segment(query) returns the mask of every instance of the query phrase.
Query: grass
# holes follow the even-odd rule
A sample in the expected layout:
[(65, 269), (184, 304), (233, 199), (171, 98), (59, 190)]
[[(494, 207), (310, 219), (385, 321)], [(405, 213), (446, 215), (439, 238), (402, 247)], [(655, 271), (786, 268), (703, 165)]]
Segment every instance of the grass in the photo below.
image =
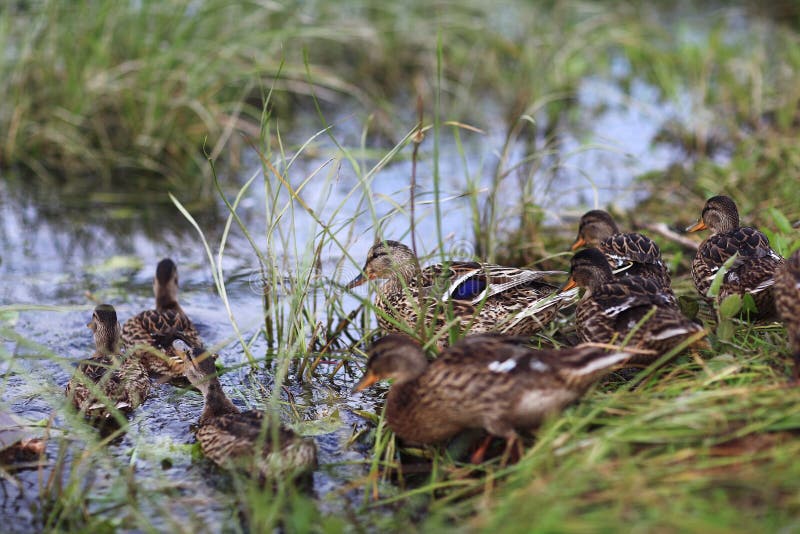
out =
[[(154, 412), (136, 413), (120, 443), (103, 439), (65, 409), (58, 378), (71, 373), (68, 356), (23, 336), (28, 321), (40, 321), (45, 311), (22, 307), (0, 307), (0, 359), (9, 366), (2, 385), (3, 400), (41, 402), (52, 412), (47, 468), (23, 480), (34, 529), (107, 531), (122, 529), (191, 531), (223, 521), (231, 530), (346, 531), (442, 530), (456, 526), (475, 531), (604, 531), (609, 530), (708, 531), (796, 530), (800, 508), (797, 467), (800, 389), (788, 386), (788, 350), (782, 326), (727, 320), (731, 332), (711, 335), (711, 349), (683, 355), (667, 367), (645, 370), (631, 382), (614, 375), (536, 432), (519, 463), (502, 468), (497, 458), (477, 467), (461, 462), (459, 444), (422, 450), (402, 448), (384, 425), (379, 394), (355, 400), (348, 393), (363, 364), (360, 354), (374, 330), (370, 295), (345, 296), (340, 284), (364, 262), (349, 252), (366, 231), (409, 242), (409, 189), (388, 192), (380, 178), (395, 165), (415, 162), (417, 232), (439, 233), (427, 261), (446, 257), (458, 245), (439, 228), (455, 204), (441, 166), (454, 146), (473, 253), (482, 258), (563, 268), (576, 228), (541, 203), (533, 182), (557, 185), (570, 163), (564, 140), (579, 111), (575, 93), (583, 77), (615, 73), (622, 88), (643, 77), (676, 112), (660, 141), (680, 148), (682, 161), (639, 178), (643, 188), (654, 193), (631, 210), (616, 209), (622, 227), (660, 220), (681, 228), (696, 219), (706, 197), (722, 192), (734, 196), (746, 222), (760, 225), (783, 254), (800, 246), (792, 221), (800, 219), (800, 197), (796, 196), (797, 31), (753, 24), (737, 40), (724, 21), (696, 31), (655, 31), (644, 5), (555, 2), (547, 9), (516, 10), (512, 21), (483, 4), (358, 4), (351, 8), (245, 5), (237, 7), (212, 0), (187, 17), (191, 4), (144, 2), (115, 10), (105, 2), (88, 2), (73, 10), (53, 1), (2, 10), (0, 37), (15, 60), (1, 66), (8, 103), (0, 114), (4, 165), (23, 164), (51, 181), (92, 172), (109, 184), (119, 185), (119, 171), (167, 176), (161, 202), (187, 220), (220, 302), (215, 318), (232, 322), (230, 338), (219, 340), (231, 363), (223, 377), (227, 391), (240, 402), (280, 414), (302, 433), (347, 434), (334, 448), (357, 455), (337, 456), (318, 473), (339, 485), (321, 497), (285, 484), (261, 488), (245, 477), (223, 474), (203, 462), (186, 442), (199, 399), (192, 394), (159, 389), (156, 410), (175, 409), (177, 435), (153, 427)], [(229, 267), (234, 243), (247, 246), (264, 323), (245, 322)], [(330, 123), (331, 92), (351, 93), (374, 114), (354, 133)], [(317, 105), (322, 129), (296, 144), (287, 137), (287, 110), (300, 100)], [(688, 272), (691, 252), (654, 235), (666, 254), (679, 295), (695, 296)], [(252, 142), (260, 169), (242, 182), (227, 178), (237, 152)], [(476, 134), (474, 128), (498, 120), (503, 133), (488, 155), (474, 159), (475, 138), (488, 145), (498, 138)], [(222, 199), (223, 216), (210, 220), (192, 203), (196, 195)], [(422, 124), (426, 139), (417, 145), (418, 113), (403, 95), (413, 89), (423, 95)], [(544, 345), (570, 325), (567, 320), (537, 338)], [(492, 116), (480, 115), (487, 93), (499, 104)], [(125, 299), (125, 292), (100, 288), (95, 297)], [(358, 422), (346, 421), (336, 410), (360, 413)], [(54, 330), (68, 332), (75, 326), (56, 321)], [(30, 22), (27, 35), (19, 35), (18, 21)], [(695, 115), (681, 114), (687, 98)], [(60, 305), (62, 319), (76, 313)], [(430, 465), (415, 474), (410, 464)]]
[[(0, 113), (0, 165), (24, 167), (42, 180), (58, 183), (90, 180), (93, 187), (107, 189), (126, 181), (149, 186), (165, 179), (169, 186), (210, 196), (204, 150), (236, 172), (247, 145), (258, 140), (261, 112), (269, 90), (272, 113), (290, 125), (295, 111), (312, 107), (311, 95), (332, 108), (348, 101), (367, 110), (376, 133), (393, 144), (399, 141), (394, 117), (405, 115), (402, 103), (410, 93), (421, 93), (430, 114), (437, 75), (437, 34), (448, 60), (439, 85), (448, 97), (443, 103), (449, 118), (475, 120), (474, 111), (487, 96), (502, 104), (497, 114), (511, 124), (526, 113), (536, 113), (537, 130), (550, 132), (571, 103), (569, 96), (592, 65), (602, 62), (619, 15), (588, 3), (555, 2), (546, 9), (531, 9), (522, 2), (508, 4), (510, 19), (479, 2), (458, 3), (413, 1), (390, 5), (368, 0), (341, 6), (323, 2), (270, 4), (247, 2), (234, 5), (220, 0), (120, 3), (109, 1), (70, 3), (45, 0), (10, 6), (0, 11), (0, 42), (6, 52), (0, 60), (4, 101)], [(572, 30), (562, 33), (546, 31), (555, 24)], [(474, 57), (485, 58), (477, 70)], [(508, 135), (518, 135), (513, 123)]]

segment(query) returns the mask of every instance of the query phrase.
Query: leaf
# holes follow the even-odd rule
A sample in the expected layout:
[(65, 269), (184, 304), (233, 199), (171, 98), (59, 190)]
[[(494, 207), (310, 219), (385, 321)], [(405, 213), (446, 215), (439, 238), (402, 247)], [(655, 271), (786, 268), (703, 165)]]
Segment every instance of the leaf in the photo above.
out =
[(377, 424), (379, 420), (379, 415), (372, 412), (361, 410), (357, 410), (355, 409), (351, 411), (356, 415), (364, 419), (372, 422)]
[(143, 267), (143, 263), (141, 259), (135, 256), (123, 255), (114, 255), (103, 262), (97, 265), (90, 266), (87, 270), (88, 272), (93, 273), (100, 274), (118, 270), (138, 270)]
[(19, 317), (19, 312), (12, 310), (5, 310), (0, 312), (0, 323), (4, 323), (5, 325), (13, 328), (17, 324)]
[(743, 296), (742, 303), (742, 312), (747, 313), (754, 315), (758, 312), (757, 306), (753, 297), (752, 294), (747, 293)]
[(735, 253), (721, 266), (715, 275), (713, 280), (707, 292), (707, 296), (714, 299), (718, 294), (725, 275), (738, 257), (738, 253)]
[(742, 297), (738, 294), (732, 294), (728, 296), (720, 303), (718, 311), (720, 319), (728, 319), (734, 317), (739, 312), (742, 307)]
[(790, 234), (794, 232), (791, 222), (788, 219), (782, 212), (775, 208), (769, 208), (768, 211), (773, 221), (779, 230), (784, 233)]
[(313, 420), (307, 420), (296, 422), (291, 424), (292, 429), (304, 436), (317, 436), (325, 434), (329, 434), (334, 432), (343, 426), (338, 409), (332, 412), (329, 416)]
[(696, 299), (682, 295), (678, 297), (678, 303), (682, 313), (689, 319), (694, 319), (698, 315), (700, 306), (698, 301)]
[(732, 339), (734, 335), (735, 331), (735, 326), (733, 322), (728, 319), (720, 321), (717, 327), (716, 332), (718, 338), (723, 341), (728, 341)]

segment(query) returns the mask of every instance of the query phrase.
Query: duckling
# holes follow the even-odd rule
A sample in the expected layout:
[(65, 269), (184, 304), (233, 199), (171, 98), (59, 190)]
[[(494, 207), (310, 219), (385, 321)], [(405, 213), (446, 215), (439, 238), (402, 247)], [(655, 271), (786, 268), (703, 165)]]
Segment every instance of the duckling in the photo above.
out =
[[(386, 421), (397, 436), (412, 444), (433, 444), (442, 442), (467, 429), (483, 429), (491, 435), (505, 438), (507, 453), (518, 438), (517, 430), (528, 430), (539, 426), (545, 418), (560, 411), (567, 405), (582, 396), (592, 383), (628, 360), (631, 355), (621, 351), (610, 352), (593, 346), (581, 346), (558, 350), (536, 350), (528, 346), (527, 338), (488, 333), (467, 336), (442, 352), (437, 359), (429, 363), (419, 344), (405, 335), (393, 334), (381, 338), (369, 348), (366, 372), (352, 391), (358, 392), (385, 378), (394, 379), (386, 400)], [(480, 461), (488, 441), (473, 457), (473, 461)]]
[(643, 364), (650, 363), (688, 338), (702, 331), (702, 327), (686, 318), (674, 302), (673, 298), (654, 280), (635, 276), (615, 278), (604, 254), (596, 248), (587, 248), (576, 253), (571, 261), (570, 277), (563, 289), (567, 290), (577, 286), (585, 288), (585, 292), (576, 309), (576, 323), (578, 334), (584, 342), (607, 343), (622, 343), (626, 346), (653, 351), (652, 355), (639, 354), (630, 359), (630, 363)]
[(740, 226), (739, 212), (735, 203), (730, 197), (720, 195), (709, 198), (704, 207), (699, 221), (686, 229), (689, 233), (710, 228), (712, 234), (702, 242), (692, 263), (692, 276), (697, 291), (708, 300), (708, 291), (718, 271), (728, 259), (737, 254), (736, 258), (724, 276), (717, 298), (718, 303), (731, 294), (750, 294), (754, 299), (757, 309), (757, 317), (767, 318), (775, 315), (773, 290), (775, 270), (785, 261), (771, 248), (768, 238), (756, 228)]
[(577, 238), (570, 248), (574, 251), (583, 246), (588, 246), (597, 248), (604, 254), (616, 276), (639, 276), (654, 280), (674, 299), (670, 286), (671, 282), (668, 270), (662, 259), (660, 250), (656, 243), (649, 238), (639, 233), (621, 233), (616, 223), (608, 212), (601, 210), (592, 210), (585, 213), (581, 218)]
[(790, 346), (793, 353), (794, 365), (794, 381), (800, 381), (800, 249), (798, 249), (776, 270), (774, 292), (777, 310), (786, 327), (789, 336)]
[(112, 305), (102, 304), (95, 308), (91, 321), (86, 325), (94, 332), (95, 352), (89, 359), (81, 361), (75, 373), (65, 388), (65, 395), (77, 409), (91, 419), (107, 420), (112, 416), (109, 405), (124, 413), (129, 413), (141, 404), (149, 393), (150, 383), (147, 371), (139, 359), (120, 352), (120, 328), (115, 310)]
[[(201, 345), (175, 351), (183, 361), (185, 377), (204, 395), (205, 402), (203, 411), (197, 424), (195, 434), (205, 456), (221, 467), (241, 468), (247, 471), (258, 473), (261, 481), (306, 474), (317, 466), (317, 450), (313, 439), (302, 438), (278, 421), (266, 418), (263, 412), (252, 410), (242, 412), (233, 404), (224, 392), (217, 376), (213, 358)], [(174, 337), (189, 345), (193, 341), (177, 332)]]
[(560, 307), (574, 299), (577, 293), (558, 295), (556, 286), (542, 280), (549, 275), (564, 274), (559, 271), (538, 271), (482, 263), (461, 261), (432, 265), (420, 270), (417, 258), (407, 246), (396, 241), (386, 240), (371, 247), (362, 273), (348, 284), (349, 289), (373, 279), (386, 279), (375, 299), (379, 325), (383, 331), (399, 333), (415, 331), (421, 306), (425, 308), (425, 327), (436, 327), (436, 336), (441, 347), (447, 344), (447, 318), (452, 317), (462, 333), (476, 333), (494, 331), (511, 335), (531, 335), (551, 321)]
[(202, 341), (192, 322), (178, 303), (178, 272), (175, 264), (171, 259), (165, 258), (158, 263), (153, 284), (156, 308), (144, 311), (126, 321), (123, 326), (122, 337), (125, 344), (143, 363), (151, 375), (162, 377), (180, 383), (183, 378), (183, 364), (170, 345), (164, 346), (158, 342), (159, 336), (167, 332), (179, 331), (190, 340), (193, 346), (202, 345)]

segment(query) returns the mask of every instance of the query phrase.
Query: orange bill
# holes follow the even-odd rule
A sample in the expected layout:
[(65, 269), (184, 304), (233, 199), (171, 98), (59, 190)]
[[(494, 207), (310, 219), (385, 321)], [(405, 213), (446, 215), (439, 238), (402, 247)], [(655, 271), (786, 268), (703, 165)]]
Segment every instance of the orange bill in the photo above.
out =
[(575, 242), (571, 245), (571, 250), (574, 251), (583, 246), (586, 245), (586, 241), (583, 237), (579, 235)]
[(352, 392), (359, 392), (367, 388), (376, 383), (380, 378), (372, 372), (368, 371), (357, 384), (353, 388)]
[(359, 286), (363, 284), (367, 281), (367, 279), (363, 274), (359, 274), (358, 276), (348, 283), (345, 287), (349, 289)]
[(688, 232), (694, 232), (707, 229), (708, 227), (705, 223), (702, 218), (694, 224), (686, 228), (687, 233)]
[(577, 284), (572, 276), (571, 275), (567, 282), (563, 285), (559, 291), (559, 292), (563, 292), (578, 286), (577, 285)]

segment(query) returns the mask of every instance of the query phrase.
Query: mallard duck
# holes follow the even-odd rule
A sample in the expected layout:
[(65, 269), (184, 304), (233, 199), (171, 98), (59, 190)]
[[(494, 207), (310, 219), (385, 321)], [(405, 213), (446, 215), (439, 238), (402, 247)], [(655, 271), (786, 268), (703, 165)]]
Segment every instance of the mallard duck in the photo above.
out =
[(192, 322), (178, 303), (178, 274), (176, 264), (168, 258), (158, 262), (153, 284), (156, 308), (144, 311), (126, 321), (122, 330), (122, 339), (126, 346), (136, 357), (140, 359), (151, 374), (180, 382), (183, 378), (183, 364), (170, 345), (163, 346), (158, 340), (160, 335), (168, 332), (179, 331), (192, 342), (193, 346), (202, 345), (202, 341)]
[[(0, 466), (5, 469), (24, 467), (17, 464), (30, 462), (42, 456), (45, 451), (46, 442), (38, 435), (42, 432), (31, 431), (31, 426), (21, 421), (13, 414), (0, 408)], [(33, 467), (31, 464), (26, 467)]]
[(124, 413), (132, 411), (144, 401), (149, 392), (150, 382), (147, 371), (139, 359), (120, 352), (120, 328), (115, 310), (112, 305), (102, 304), (95, 308), (91, 321), (86, 325), (94, 332), (95, 352), (89, 359), (80, 362), (75, 373), (66, 386), (65, 395), (77, 409), (91, 419), (108, 419), (112, 416), (111, 406)]
[(668, 270), (662, 259), (660, 250), (656, 243), (649, 238), (639, 233), (621, 233), (618, 227), (610, 214), (602, 210), (592, 210), (585, 213), (580, 219), (578, 235), (571, 248), (573, 251), (583, 246), (588, 246), (597, 248), (604, 254), (616, 276), (638, 276), (654, 280), (672, 296), (672, 291), (670, 287), (671, 282)]
[(794, 360), (794, 377), (796, 381), (800, 381), (800, 249), (792, 254), (776, 271), (774, 291), (776, 308), (786, 327)]
[[(195, 434), (204, 455), (221, 467), (232, 467), (258, 473), (261, 480), (272, 480), (290, 475), (301, 475), (314, 469), (317, 464), (317, 450), (313, 439), (302, 438), (279, 422), (266, 418), (263, 412), (254, 410), (240, 411), (225, 394), (217, 377), (213, 357), (201, 346), (180, 348), (176, 352), (184, 363), (184, 375), (205, 397), (204, 409), (197, 424)], [(188, 346), (193, 341), (178, 333), (174, 336)]]
[(421, 270), (417, 258), (408, 247), (399, 242), (388, 240), (371, 246), (362, 272), (346, 286), (350, 289), (373, 279), (385, 279), (376, 296), (375, 305), (378, 311), (378, 324), (387, 333), (415, 332), (420, 306), (426, 307), (425, 320), (426, 327), (436, 326), (438, 342), (443, 346), (447, 341), (446, 326), (450, 312), (462, 333), (476, 333), (494, 331), (510, 335), (531, 335), (551, 321), (562, 304), (576, 298), (576, 293), (558, 295), (556, 286), (543, 281), (546, 276), (564, 274), (560, 271), (538, 271), (483, 263), (458, 261), (445, 264), (435, 264)]
[(585, 294), (576, 306), (576, 326), (579, 335), (584, 342), (623, 344), (628, 347), (653, 351), (653, 355), (640, 354), (630, 359), (630, 363), (650, 363), (689, 337), (703, 331), (701, 327), (684, 316), (669, 294), (654, 280), (634, 276), (615, 278), (603, 253), (596, 248), (587, 248), (576, 253), (572, 258), (570, 276), (563, 289), (567, 290), (577, 286), (585, 288)]
[[(518, 438), (517, 430), (534, 429), (548, 416), (558, 412), (581, 396), (594, 381), (626, 361), (631, 354), (618, 351), (611, 352), (592, 346), (580, 346), (559, 350), (536, 350), (528, 346), (529, 339), (490, 333), (467, 336), (443, 351), (433, 362), (429, 363), (420, 345), (412, 339), (402, 334), (391, 334), (380, 339), (369, 348), (366, 372), (354, 388), (356, 393), (385, 378), (394, 379), (386, 400), (386, 421), (397, 436), (412, 444), (433, 444), (442, 442), (467, 429), (477, 428), (507, 440), (507, 453)], [(483, 454), (475, 454), (472, 459), (478, 462)]]
[(771, 248), (768, 238), (760, 231), (751, 227), (741, 227), (737, 206), (733, 200), (726, 196), (714, 196), (706, 202), (699, 221), (686, 229), (689, 233), (710, 228), (712, 234), (702, 242), (692, 262), (692, 275), (696, 289), (704, 298), (708, 299), (708, 291), (717, 273), (726, 261), (736, 254), (736, 259), (724, 275), (717, 297), (718, 303), (732, 294), (749, 294), (753, 297), (758, 311), (757, 316), (765, 318), (775, 314), (773, 291), (775, 269), (785, 261)]

